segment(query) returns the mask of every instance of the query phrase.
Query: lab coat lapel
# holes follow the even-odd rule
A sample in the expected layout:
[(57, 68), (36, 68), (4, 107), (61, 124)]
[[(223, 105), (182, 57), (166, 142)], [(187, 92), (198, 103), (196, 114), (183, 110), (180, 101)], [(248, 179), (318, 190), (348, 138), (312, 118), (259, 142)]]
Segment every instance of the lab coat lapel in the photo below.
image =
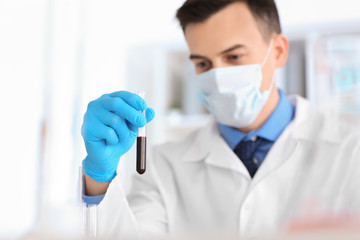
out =
[[(315, 115), (316, 113), (312, 112), (308, 102), (304, 99), (298, 96), (290, 96), (289, 99), (292, 104), (296, 107), (295, 118), (288, 126), (273, 145), (264, 161), (253, 178), (252, 185), (256, 184), (287, 161), (291, 160), (295, 153), (299, 150), (300, 146), (299, 140), (304, 139), (309, 139), (309, 128), (313, 128), (314, 122), (318, 119)], [(208, 125), (201, 130), (189, 151), (184, 155), (183, 159), (191, 159), (191, 161), (200, 161), (204, 160), (207, 164), (239, 172), (240, 173), (250, 180), (251, 178), (246, 168), (236, 155), (230, 148), (221, 136), (215, 121), (211, 121)]]
[[(290, 96), (289, 99), (292, 104), (296, 107), (296, 112), (294, 120), (289, 125), (274, 144), (267, 156), (255, 175), (252, 181), (252, 185), (254, 185), (283, 164), (286, 161), (291, 160), (299, 149), (299, 139), (309, 135), (303, 134), (303, 128), (307, 126), (308, 119), (310, 114), (310, 110), (309, 103), (304, 99), (298, 96)], [(248, 170), (242, 162), (230, 148), (221, 136), (215, 121), (211, 128), (212, 130), (209, 141), (210, 151), (207, 155), (205, 161), (209, 164), (219, 167), (230, 169), (238, 172), (242, 174), (247, 178), (251, 180)]]
[[(314, 116), (315, 113), (311, 113), (311, 110), (308, 102), (304, 99), (298, 96), (290, 96), (289, 99), (293, 106), (294, 105), (296, 110), (295, 117), (286, 128), (282, 134), (281, 134), (268, 153), (262, 164), (255, 175), (252, 184), (254, 186), (272, 172), (274, 171), (287, 161), (290, 161), (294, 157), (301, 147), (300, 140), (309, 138), (309, 130), (304, 129), (311, 127), (316, 117), (311, 121), (309, 120), (310, 116)], [(309, 122), (311, 123), (309, 126)]]
[(189, 162), (196, 162), (203, 161), (207, 164), (213, 166), (226, 169), (233, 171), (239, 172), (247, 178), (250, 179), (250, 176), (246, 168), (236, 155), (230, 148), (220, 134), (217, 123), (213, 119), (208, 125), (203, 128), (197, 133), (196, 138), (192, 141), (188, 150), (185, 154), (181, 157), (182, 161)]
[(300, 144), (298, 140), (291, 135), (291, 128), (294, 126), (289, 126), (284, 132), (278, 139), (274, 144), (267, 155), (262, 164), (257, 171), (254, 177), (252, 182), (252, 186), (253, 186), (265, 178), (274, 171), (280, 167), (284, 163), (292, 159), (299, 149)]
[(206, 158), (205, 161), (207, 164), (222, 168), (229, 169), (229, 170), (238, 172), (245, 176), (246, 178), (251, 179), (247, 169), (241, 161), (221, 136), (216, 123), (212, 124), (212, 134), (210, 139), (209, 149), (209, 153)]

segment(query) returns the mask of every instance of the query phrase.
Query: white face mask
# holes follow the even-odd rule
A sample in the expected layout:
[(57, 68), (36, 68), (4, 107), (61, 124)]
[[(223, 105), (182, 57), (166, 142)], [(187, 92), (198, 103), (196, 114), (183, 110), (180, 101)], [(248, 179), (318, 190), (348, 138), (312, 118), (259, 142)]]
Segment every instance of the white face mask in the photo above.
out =
[(239, 128), (247, 126), (254, 122), (268, 99), (274, 84), (274, 77), (271, 84), (270, 89), (260, 92), (260, 90), (262, 79), (262, 68), (266, 62), (270, 54), (273, 42), (273, 40), (271, 40), (266, 56), (262, 64), (247, 65), (233, 66), (235, 67), (216, 68), (204, 73), (197, 75), (197, 81), (199, 89), (199, 96), (200, 100), (207, 108), (217, 121), (226, 125)]

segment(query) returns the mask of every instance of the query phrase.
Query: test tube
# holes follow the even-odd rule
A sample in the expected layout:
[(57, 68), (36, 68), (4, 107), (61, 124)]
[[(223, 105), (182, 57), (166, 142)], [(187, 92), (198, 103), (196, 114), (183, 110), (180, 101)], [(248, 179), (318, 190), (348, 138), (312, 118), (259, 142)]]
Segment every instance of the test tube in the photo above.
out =
[[(136, 159), (137, 157), (136, 164), (136, 170), (139, 174), (143, 174), (146, 170), (146, 124), (144, 127), (138, 128), (137, 145), (137, 154)], [(145, 95), (147, 94), (143, 91), (139, 92), (136, 93), (145, 100)], [(146, 110), (145, 110), (141, 112), (145, 118), (146, 121)]]
[(98, 205), (94, 204), (89, 204), (89, 205), (85, 207), (85, 230), (85, 234), (86, 236), (96, 238), (98, 233), (97, 234), (98, 228)]

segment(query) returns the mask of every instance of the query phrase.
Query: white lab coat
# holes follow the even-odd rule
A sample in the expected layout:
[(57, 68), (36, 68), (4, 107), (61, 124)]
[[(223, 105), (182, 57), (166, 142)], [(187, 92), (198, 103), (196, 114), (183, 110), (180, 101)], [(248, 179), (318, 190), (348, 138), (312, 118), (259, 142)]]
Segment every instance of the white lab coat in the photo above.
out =
[(360, 214), (360, 138), (358, 133), (344, 124), (338, 124), (336, 120), (327, 118), (312, 110), (306, 100), (300, 97), (289, 97), (291, 103), (296, 106), (295, 118), (284, 131), (272, 147), (253, 179), (251, 179), (246, 168), (220, 135), (216, 123), (212, 122), (207, 126), (196, 131), (185, 139), (178, 142), (167, 143), (153, 149), (152, 158), (148, 165), (147, 172), (141, 176), (135, 176), (131, 194), (125, 197), (119, 178), (115, 178), (110, 185), (104, 199), (100, 204), (98, 209), (99, 221), (98, 231), (100, 236), (126, 236), (136, 233), (163, 233), (172, 235), (188, 233), (221, 233), (251, 236), (276, 233), (282, 230), (290, 219), (309, 214), (333, 214), (347, 212)]

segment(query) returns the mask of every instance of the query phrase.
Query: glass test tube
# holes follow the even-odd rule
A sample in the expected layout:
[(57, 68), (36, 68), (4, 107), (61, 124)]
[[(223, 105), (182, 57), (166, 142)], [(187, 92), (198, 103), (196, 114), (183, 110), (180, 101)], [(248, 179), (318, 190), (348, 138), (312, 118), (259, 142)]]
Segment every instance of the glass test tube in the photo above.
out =
[(85, 206), (86, 211), (85, 227), (85, 234), (86, 236), (95, 238), (97, 237), (98, 225), (98, 205), (94, 204), (89, 204), (86, 208)]
[[(138, 128), (137, 144), (136, 169), (139, 174), (143, 174), (146, 170), (146, 124), (144, 127)], [(141, 91), (143, 92), (138, 92), (137, 94), (145, 100), (145, 92)], [(146, 121), (146, 110), (145, 110), (141, 112), (145, 118)]]

